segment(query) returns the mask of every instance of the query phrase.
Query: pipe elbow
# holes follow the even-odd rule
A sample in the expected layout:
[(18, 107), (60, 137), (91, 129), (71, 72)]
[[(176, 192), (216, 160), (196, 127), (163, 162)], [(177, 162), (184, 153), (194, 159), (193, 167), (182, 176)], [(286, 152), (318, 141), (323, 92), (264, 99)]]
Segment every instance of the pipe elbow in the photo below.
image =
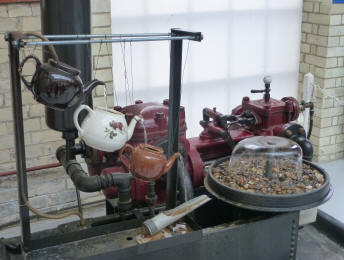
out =
[(302, 149), (303, 155), (303, 159), (304, 159), (308, 161), (312, 161), (313, 155), (313, 147), (311, 143), (308, 139), (303, 136), (295, 136), (294, 138), (290, 138), (294, 141), (299, 144)]

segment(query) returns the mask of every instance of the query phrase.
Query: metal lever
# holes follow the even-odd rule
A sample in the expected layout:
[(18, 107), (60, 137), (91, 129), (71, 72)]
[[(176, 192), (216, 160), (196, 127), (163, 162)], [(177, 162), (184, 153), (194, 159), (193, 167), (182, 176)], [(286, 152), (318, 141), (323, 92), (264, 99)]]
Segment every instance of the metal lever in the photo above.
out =
[(265, 89), (259, 90), (251, 90), (251, 93), (265, 93), (264, 95), (264, 99), (266, 103), (268, 103), (270, 98), (270, 92), (271, 90), (270, 85), (272, 81), (271, 77), (269, 76), (265, 76), (263, 79), (263, 81), (265, 85)]

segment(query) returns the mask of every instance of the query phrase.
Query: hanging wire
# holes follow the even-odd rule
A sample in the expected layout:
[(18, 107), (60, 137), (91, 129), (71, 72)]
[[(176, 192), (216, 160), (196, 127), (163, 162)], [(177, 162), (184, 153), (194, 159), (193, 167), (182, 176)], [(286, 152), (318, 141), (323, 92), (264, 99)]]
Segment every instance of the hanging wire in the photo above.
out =
[(126, 68), (124, 54), (124, 52), (125, 48), (124, 50), (121, 42), (120, 44), (122, 56), (122, 58), (124, 69), (124, 84), (125, 92), (126, 106), (128, 103), (127, 98), (127, 94), (126, 79)]
[(184, 76), (184, 74), (187, 62), (189, 51), (190, 43), (190, 39), (188, 42), (186, 55), (185, 58), (183, 67), (182, 72), (181, 86), (183, 86)]
[[(114, 74), (113, 71), (113, 66), (110, 65), (113, 63), (112, 59), (111, 61), (112, 54), (111, 56), (109, 51), (108, 44), (108, 43), (106, 43), (107, 52), (108, 56), (107, 54), (109, 65), (111, 66), (112, 70), (111, 68), (112, 75)], [(115, 93), (113, 93), (115, 100), (116, 105), (118, 105), (118, 100), (116, 90), (115, 81), (113, 78), (113, 92)]]
[(134, 102), (134, 87), (133, 72), (133, 60), (132, 56), (133, 58), (132, 51), (132, 42), (130, 42), (130, 62), (131, 78), (131, 94), (133, 104)]
[(100, 56), (101, 50), (103, 43), (103, 41), (100, 42), (99, 50), (97, 55), (97, 59), (93, 72), (93, 79), (95, 78), (98, 66), (98, 64)]
[(130, 103), (134, 103), (134, 100), (133, 100), (131, 95), (130, 86), (128, 78), (127, 68), (126, 61), (126, 48), (125, 41), (123, 45), (121, 43), (122, 53), (124, 68), (124, 76), (125, 80), (126, 98), (126, 106), (127, 104), (127, 103), (128, 98)]

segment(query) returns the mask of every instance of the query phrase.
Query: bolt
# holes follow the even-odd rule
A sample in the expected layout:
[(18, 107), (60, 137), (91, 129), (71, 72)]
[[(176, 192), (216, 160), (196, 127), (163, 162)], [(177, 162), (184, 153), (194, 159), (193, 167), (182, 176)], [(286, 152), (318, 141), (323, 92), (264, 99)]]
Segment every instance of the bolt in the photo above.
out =
[(162, 112), (156, 112), (155, 114), (155, 118), (158, 119), (164, 118), (164, 113)]
[(291, 130), (287, 130), (286, 129), (285, 134), (287, 137), (291, 137), (292, 133), (292, 131)]
[(305, 135), (305, 131), (304, 128), (300, 128), (299, 127), (298, 132), (300, 135)]
[(246, 96), (244, 97), (243, 98), (243, 102), (249, 102), (250, 98)]

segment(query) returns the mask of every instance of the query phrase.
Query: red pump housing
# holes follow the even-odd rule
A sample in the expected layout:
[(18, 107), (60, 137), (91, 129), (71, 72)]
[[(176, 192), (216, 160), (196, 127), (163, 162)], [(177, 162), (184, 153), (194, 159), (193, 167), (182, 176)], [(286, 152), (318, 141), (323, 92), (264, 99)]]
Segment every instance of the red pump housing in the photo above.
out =
[[(247, 97), (242, 98), (242, 104), (233, 109), (231, 115), (224, 115), (213, 109), (204, 108), (203, 113), (203, 119), (200, 123), (204, 129), (198, 137), (186, 138), (186, 132), (187, 128), (185, 120), (185, 111), (184, 107), (180, 107), (179, 138), (179, 150), (186, 159), (186, 163), (185, 167), (191, 178), (194, 188), (203, 185), (204, 171), (205, 166), (209, 161), (218, 159), (222, 157), (230, 155), (234, 145), (241, 140), (254, 136), (264, 136), (269, 135), (290, 137), (300, 136), (305, 139), (305, 132), (301, 125), (291, 122), (298, 118), (300, 108), (297, 101), (291, 97), (286, 97), (281, 100), (277, 100), (266, 96), (267, 85), (265, 90), (256, 92), (265, 92), (264, 99), (252, 100)], [(147, 142), (150, 144), (162, 147), (166, 152), (167, 148), (168, 114), (168, 100), (164, 100), (163, 103), (144, 103), (141, 101), (136, 101), (134, 105), (123, 107), (115, 107), (115, 109), (125, 114), (128, 122), (135, 115), (143, 115), (144, 122), (138, 123), (136, 127), (132, 138), (128, 143), (135, 146), (145, 141), (145, 130)], [(107, 153), (100, 151), (93, 151), (91, 156), (86, 160), (88, 164), (90, 174), (106, 174), (116, 172), (125, 172), (126, 170), (119, 160), (117, 152), (113, 153)], [(144, 203), (148, 188), (148, 183), (135, 179), (132, 182), (132, 198), (134, 203)], [(158, 198), (157, 204), (164, 204), (165, 196), (165, 182), (163, 177), (156, 182), (156, 191)], [(117, 191), (115, 187), (104, 190), (104, 193), (107, 199), (114, 199), (117, 195)]]

